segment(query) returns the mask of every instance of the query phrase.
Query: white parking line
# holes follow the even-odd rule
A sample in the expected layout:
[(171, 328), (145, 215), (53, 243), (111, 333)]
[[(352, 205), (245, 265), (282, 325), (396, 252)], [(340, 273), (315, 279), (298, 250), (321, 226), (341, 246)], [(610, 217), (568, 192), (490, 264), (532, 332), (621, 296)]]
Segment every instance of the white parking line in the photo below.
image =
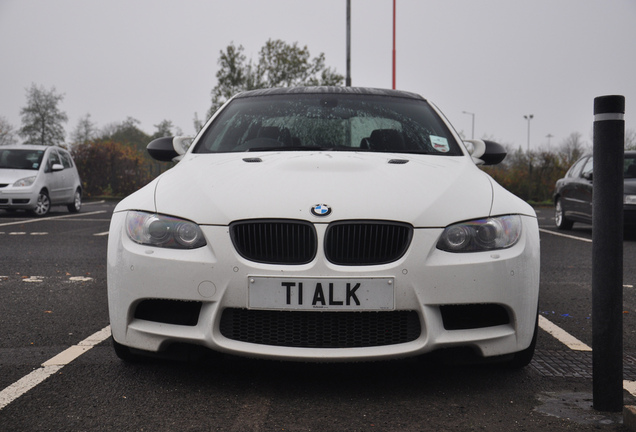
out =
[(106, 213), (106, 209), (101, 211), (98, 211), (86, 213), (79, 213), (59, 216), (45, 217), (46, 218), (29, 219), (11, 222), (4, 223), (0, 224), (0, 226), (7, 226), (16, 225), (54, 220), (70, 218), (75, 218), (93, 215)]
[(83, 276), (74, 276), (69, 278), (69, 281), (74, 282), (86, 282), (94, 280), (92, 279), (94, 278)]
[(6, 232), (0, 231), (0, 235), (24, 235), (39, 236), (48, 235), (48, 232), (34, 232), (30, 233), (22, 232)]
[(66, 365), (98, 344), (110, 337), (110, 326), (107, 326), (75, 345), (70, 347), (42, 364), (41, 367), (35, 370), (9, 386), (0, 392), (0, 411), (2, 409), (25, 393), (56, 373)]
[(542, 329), (550, 334), (569, 348), (573, 350), (580, 351), (592, 351), (592, 348), (587, 345), (565, 331), (550, 321), (546, 318), (540, 314), (539, 319), (539, 325)]
[(0, 392), (0, 410), (19, 397), (45, 380), (50, 376), (54, 374), (64, 366), (49, 366), (47, 367), (42, 367), (33, 371), (19, 380), (9, 386)]
[[(539, 316), (539, 326), (544, 330), (573, 350), (586, 351), (592, 351), (592, 348), (591, 348), (542, 316)], [(590, 243), (592, 243), (591, 239), (574, 236), (540, 228), (540, 232)], [(623, 380), (623, 388), (636, 397), (636, 381), (631, 381)], [(633, 288), (633, 285), (623, 285), (624, 288)]]
[[(539, 327), (550, 334), (569, 348), (573, 350), (582, 351), (587, 351), (591, 352), (592, 348), (574, 337), (541, 315), (539, 317)], [(636, 397), (636, 381), (623, 380), (623, 388)]]
[(539, 231), (544, 233), (551, 234), (557, 236), (568, 238), (585, 242), (593, 243), (591, 239), (589, 239), (561, 233), (545, 229), (540, 228)]
[(44, 276), (30, 276), (22, 279), (22, 282), (37, 283), (43, 282), (44, 278)]

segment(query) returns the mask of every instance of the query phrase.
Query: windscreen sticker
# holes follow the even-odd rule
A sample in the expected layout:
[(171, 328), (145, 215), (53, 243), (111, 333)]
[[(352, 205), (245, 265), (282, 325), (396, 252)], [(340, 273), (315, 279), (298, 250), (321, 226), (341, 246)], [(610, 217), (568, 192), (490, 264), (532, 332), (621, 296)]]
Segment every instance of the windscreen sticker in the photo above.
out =
[(447, 138), (443, 137), (435, 136), (431, 135), (430, 138), (433, 148), (439, 152), (446, 153), (450, 151), (450, 146), (449, 146)]

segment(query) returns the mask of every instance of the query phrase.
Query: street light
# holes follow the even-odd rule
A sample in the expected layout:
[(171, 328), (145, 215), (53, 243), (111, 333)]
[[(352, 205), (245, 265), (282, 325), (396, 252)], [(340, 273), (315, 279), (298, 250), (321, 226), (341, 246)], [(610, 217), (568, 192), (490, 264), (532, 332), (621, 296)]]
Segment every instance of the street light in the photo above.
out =
[(548, 140), (548, 152), (550, 152), (551, 137), (552, 139), (553, 137), (553, 135), (552, 134), (548, 134), (546, 137)]
[(463, 114), (467, 114), (472, 116), (472, 130), (471, 139), (474, 139), (474, 134), (475, 118), (475, 114), (471, 112), (463, 111)]
[(527, 150), (529, 153), (530, 141), (530, 120), (532, 120), (534, 116), (532, 115), (534, 114), (530, 114), (528, 115), (524, 115), (524, 120), (525, 118), (528, 122), (528, 137), (527, 146)]

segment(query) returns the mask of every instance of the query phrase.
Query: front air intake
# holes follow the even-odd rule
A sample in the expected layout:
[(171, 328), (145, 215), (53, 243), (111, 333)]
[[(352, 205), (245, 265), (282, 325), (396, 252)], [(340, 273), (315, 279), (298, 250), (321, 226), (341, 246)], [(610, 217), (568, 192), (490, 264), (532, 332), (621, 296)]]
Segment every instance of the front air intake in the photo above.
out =
[(382, 346), (406, 343), (416, 340), (422, 332), (419, 316), (416, 311), (347, 312), (339, 311), (335, 312), (251, 310), (245, 309), (228, 308), (223, 311), (220, 326), (221, 334), (226, 338), (242, 342), (273, 346), (311, 348), (356, 348)]

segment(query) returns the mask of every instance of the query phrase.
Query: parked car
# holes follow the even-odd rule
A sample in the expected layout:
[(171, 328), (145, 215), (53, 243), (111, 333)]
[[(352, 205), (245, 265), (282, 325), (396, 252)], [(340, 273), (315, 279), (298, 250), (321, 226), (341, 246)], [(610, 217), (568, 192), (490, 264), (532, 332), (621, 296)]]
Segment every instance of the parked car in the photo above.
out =
[(446, 348), (465, 348), (489, 359), (505, 360), (511, 366), (524, 366), (531, 360), (536, 342), (539, 281), (539, 232), (535, 211), (477, 167), (476, 163), (498, 163), (506, 155), (502, 145), (476, 140), (464, 143), (436, 107), (417, 94), (388, 90), (315, 87), (259, 90), (238, 94), (209, 120), (187, 150), (187, 139), (163, 137), (150, 143), (147, 150), (158, 160), (181, 160), (172, 168), (118, 204), (111, 220), (108, 248), (108, 303), (115, 353), (127, 361), (178, 343), (194, 344), (234, 355), (300, 361), (343, 361), (387, 359), (419, 355)]
[[(586, 155), (575, 162), (563, 178), (556, 182), (554, 195), (555, 213), (555, 222), (558, 229), (565, 230), (571, 230), (575, 221), (591, 225), (593, 213), (593, 159), (592, 155)], [(624, 224), (626, 228), (636, 227), (636, 151), (626, 151), (624, 155)]]
[(30, 211), (37, 216), (45, 216), (50, 210), (51, 206), (58, 205), (66, 205), (69, 211), (73, 213), (80, 211), (82, 202), (82, 191), (80, 178), (74, 162), (69, 152), (61, 148), (52, 146), (18, 145), (0, 147), (0, 209), (11, 211), (22, 209)]

